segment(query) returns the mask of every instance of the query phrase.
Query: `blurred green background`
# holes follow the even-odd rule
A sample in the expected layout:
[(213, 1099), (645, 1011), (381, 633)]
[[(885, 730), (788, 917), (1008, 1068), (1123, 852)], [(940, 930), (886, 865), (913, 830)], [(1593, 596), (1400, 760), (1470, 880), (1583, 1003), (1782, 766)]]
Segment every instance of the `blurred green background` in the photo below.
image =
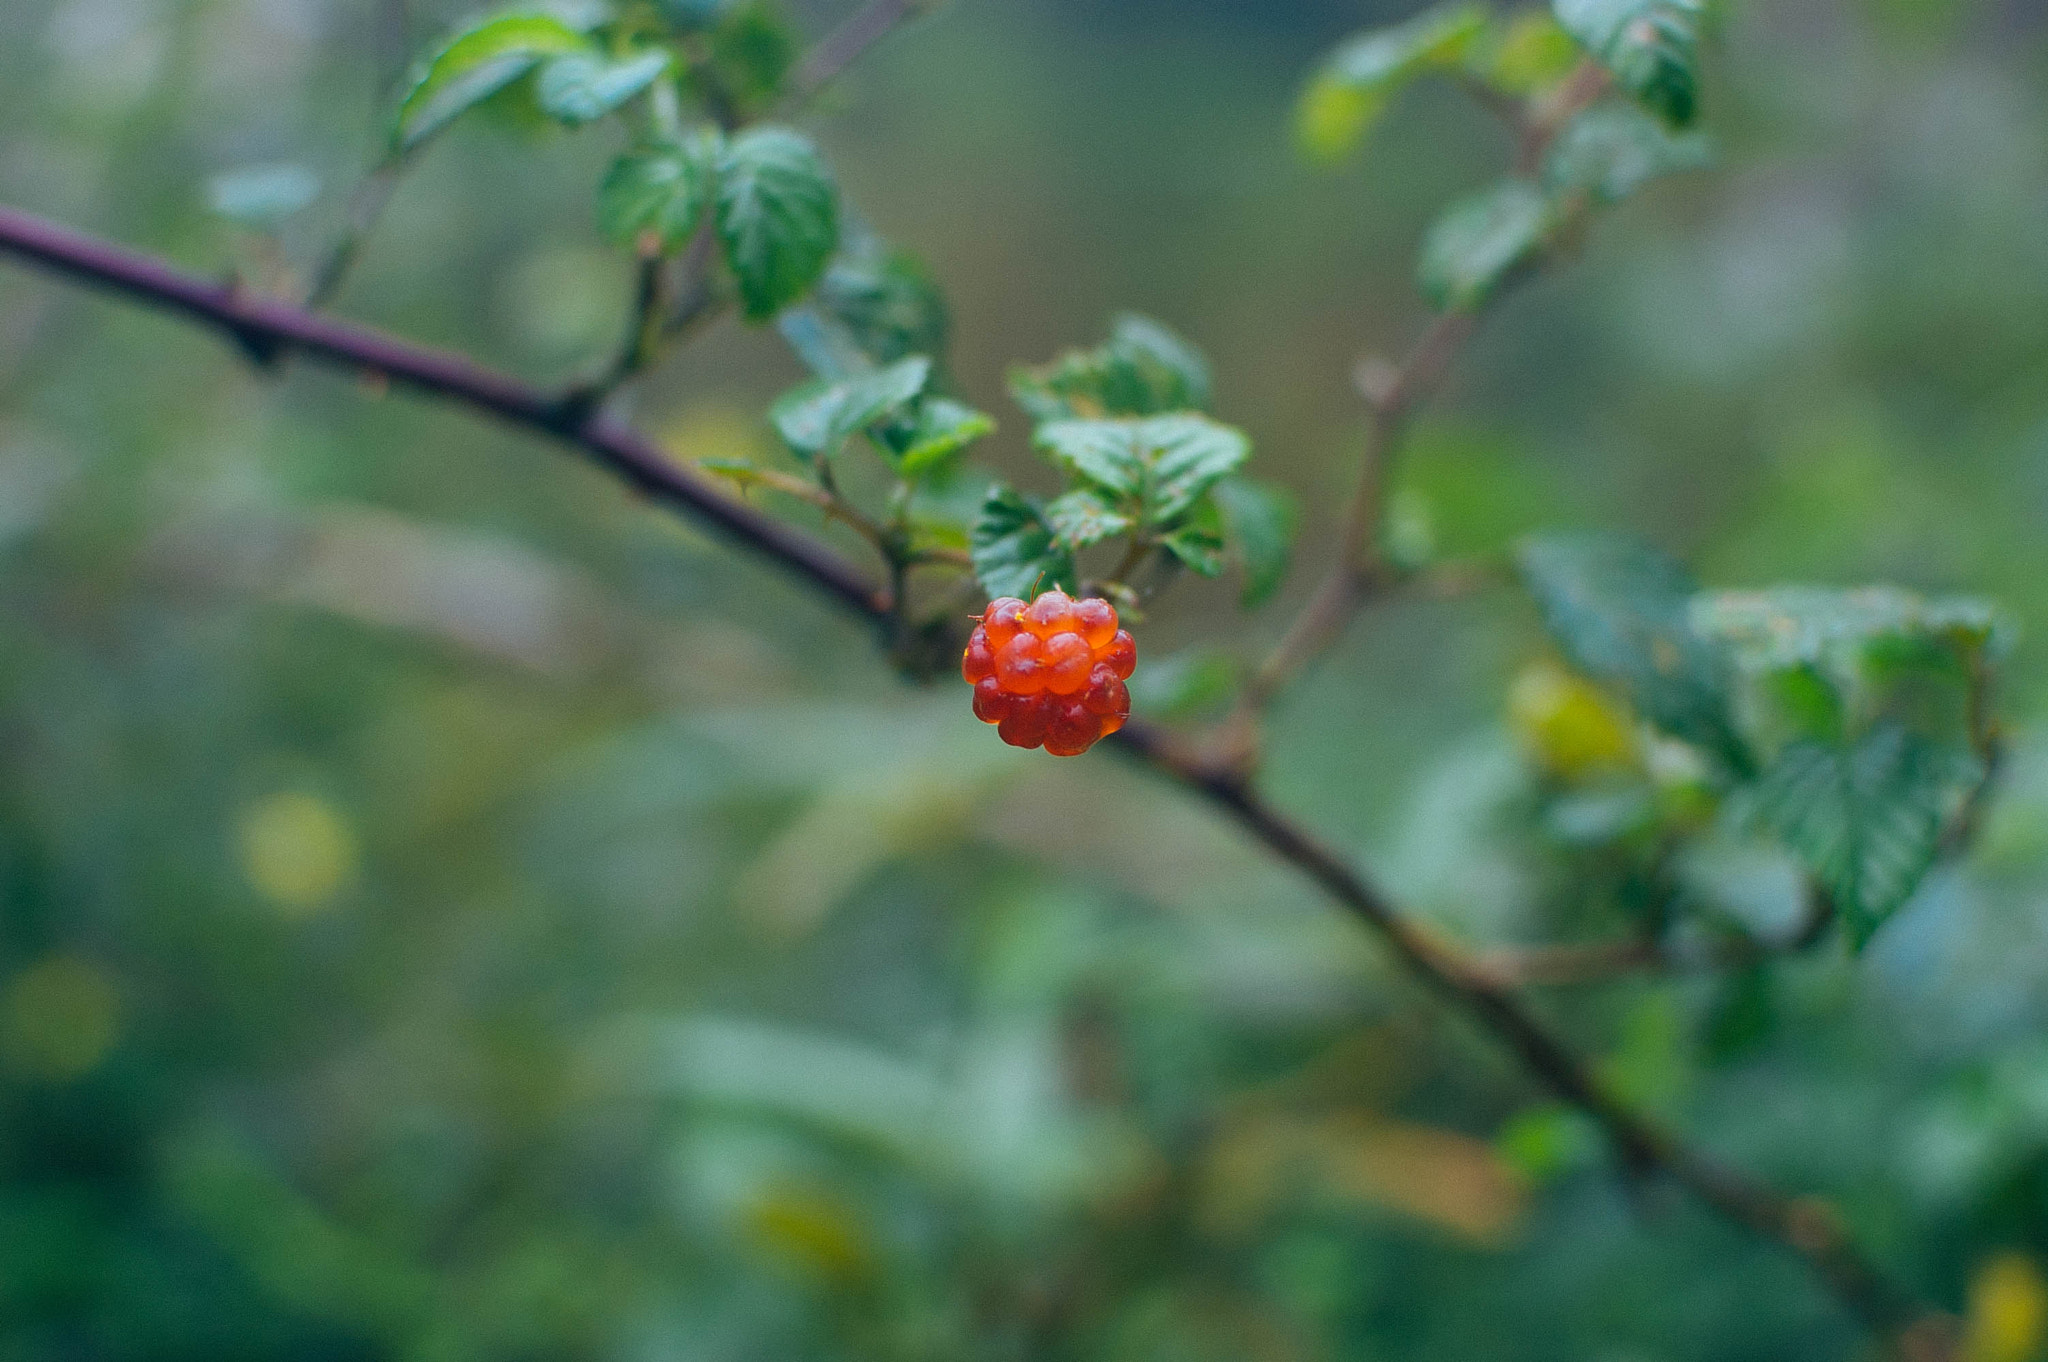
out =
[[(1633, 1362), (1862, 1357), (1866, 1346), (1796, 1263), (1655, 1187), (1634, 1187), (1486, 1041), (1415, 993), (1347, 920), (1186, 798), (1101, 752), (1063, 763), (996, 744), (954, 685), (899, 687), (864, 636), (778, 575), (657, 514), (532, 439), (309, 370), (257, 377), (214, 339), (8, 268), (0, 292), (0, 1359), (1353, 1359)], [(1632, 982), (1547, 996), (1544, 1005), (1626, 1091), (1757, 1173), (1833, 1197), (1882, 1262), (1970, 1322), (1973, 1362), (2026, 1362), (2048, 1328), (2048, 769), (2041, 638), (2048, 598), (2048, 12), (2031, 0), (1735, 0), (1712, 38), (1705, 109), (1720, 167), (1659, 185), (1598, 226), (1581, 257), (1509, 301), (1416, 436), (1399, 503), (1449, 550), (1489, 549), (1536, 525), (1632, 526), (1689, 558), (1710, 584), (1890, 582), (1993, 596), (2022, 627), (2005, 694), (2015, 748), (1994, 818), (1968, 864), (1941, 869), (1858, 961), (1835, 944), (1758, 976)], [(1279, 605), (1242, 617), (1230, 586), (1186, 582), (1141, 635), (1146, 667), (1199, 642), (1253, 655), (1306, 590), (1361, 437), (1353, 360), (1401, 350), (1426, 316), (1410, 282), (1414, 241), (1443, 199), (1494, 175), (1506, 139), (1450, 90), (1415, 90), (1359, 162), (1318, 172), (1293, 155), (1289, 110), (1304, 73), (1334, 39), (1407, 10), (1366, 0), (960, 0), (881, 46), (811, 119), (860, 215), (928, 260), (954, 304), (953, 370), (970, 401), (1005, 418), (994, 463), (1041, 488), (1002, 370), (1096, 338), (1121, 308), (1160, 316), (1215, 359), (1219, 408), (1307, 507), (1304, 559)], [(249, 163), (303, 163), (327, 188), (284, 247), (310, 259), (379, 143), (389, 81), (460, 7), (405, 0), (0, 0), (0, 198), (218, 273), (269, 269), (267, 249), (208, 212), (208, 179)], [(1506, 593), (1378, 609), (1280, 709), (1272, 789), (1446, 930), (1483, 942), (1599, 933), (1520, 830), (1534, 776), (1506, 715), (1510, 680), (1543, 651), (1531, 610)], [(588, 206), (614, 134), (534, 136), (464, 125), (405, 182), (340, 309), (552, 382), (592, 370), (621, 332), (630, 265), (599, 242)], [(774, 335), (726, 322), (639, 386), (634, 415), (686, 454), (766, 452), (765, 402), (800, 373)], [(1784, 863), (1735, 847), (1725, 868), (1770, 915), (1791, 899)], [(795, 6), (812, 34), (848, 7)]]

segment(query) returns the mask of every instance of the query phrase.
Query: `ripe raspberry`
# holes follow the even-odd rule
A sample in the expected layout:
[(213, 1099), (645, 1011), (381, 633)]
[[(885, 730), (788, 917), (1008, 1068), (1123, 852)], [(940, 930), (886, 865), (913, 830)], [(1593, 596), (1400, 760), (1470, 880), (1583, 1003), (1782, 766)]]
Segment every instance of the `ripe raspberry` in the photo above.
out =
[(1123, 727), (1131, 703), (1124, 682), (1135, 668), (1136, 650), (1130, 635), (1118, 628), (1117, 612), (1109, 602), (1095, 597), (1074, 601), (1055, 587), (1028, 603), (1008, 597), (991, 601), (963, 654), (962, 675), (974, 688), (973, 712), (984, 722), (997, 724), (999, 737), (1014, 747), (1039, 747), (1056, 756), (1080, 755), (1105, 735)]

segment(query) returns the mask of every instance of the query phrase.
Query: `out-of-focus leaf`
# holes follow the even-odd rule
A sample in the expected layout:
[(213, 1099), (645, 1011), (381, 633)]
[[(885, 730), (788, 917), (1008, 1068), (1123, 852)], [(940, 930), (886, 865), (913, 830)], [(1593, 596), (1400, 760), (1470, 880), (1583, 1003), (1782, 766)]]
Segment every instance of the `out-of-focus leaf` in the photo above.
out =
[(311, 204), (320, 192), (320, 179), (303, 165), (283, 163), (243, 167), (213, 176), (207, 183), (208, 203), (213, 212), (252, 230), (270, 231)]
[(1618, 86), (1675, 127), (1689, 126), (1696, 114), (1698, 89), (1697, 48), (1700, 9), (1696, 0), (1553, 0), (1553, 9), (1561, 26), (1613, 75)]
[(946, 305), (936, 283), (915, 256), (868, 242), (864, 249), (849, 250), (834, 261), (817, 289), (816, 307), (845, 328), (860, 351), (877, 364), (888, 364), (915, 352), (938, 357), (944, 353), (949, 327)]
[(647, 145), (625, 154), (615, 161), (598, 191), (599, 225), (607, 237), (623, 245), (633, 245), (643, 233), (654, 232), (666, 253), (680, 249), (696, 231), (711, 195), (718, 150), (717, 134), (707, 131), (683, 142)]
[(1521, 179), (1508, 179), (1457, 201), (1432, 224), (1425, 238), (1418, 263), (1418, 281), (1426, 296), (1439, 308), (1458, 312), (1476, 308), (1542, 245), (1552, 226), (1552, 204), (1537, 186)]
[(1298, 509), (1293, 497), (1283, 488), (1234, 475), (1218, 481), (1211, 492), (1221, 513), (1227, 549), (1244, 577), (1240, 604), (1249, 609), (1261, 604), (1274, 593), (1286, 576), (1299, 520)]
[(829, 457), (837, 453), (847, 440), (917, 398), (929, 378), (931, 365), (927, 357), (915, 356), (858, 378), (837, 382), (816, 379), (783, 395), (771, 406), (770, 419), (792, 451), (805, 458)]
[(1109, 505), (1099, 493), (1085, 489), (1077, 489), (1058, 497), (1045, 508), (1045, 516), (1059, 538), (1072, 548), (1077, 550), (1127, 532), (1132, 522)]
[(1225, 544), (1221, 514), (1213, 499), (1205, 496), (1196, 502), (1184, 517), (1161, 536), (1160, 543), (1180, 563), (1201, 576), (1213, 578), (1221, 575), (1225, 564)]
[(1599, 203), (1613, 204), (1626, 198), (1651, 179), (1664, 175), (1702, 168), (1712, 162), (1711, 144), (1701, 133), (1673, 134), (1667, 125), (1633, 105), (1610, 103), (1585, 110), (1561, 132), (1544, 161), (1544, 184), (1552, 193), (1581, 192)]
[(1072, 587), (1079, 583), (1072, 556), (1038, 505), (1010, 488), (998, 485), (988, 495), (972, 536), (971, 553), (977, 577), (990, 598), (1008, 595), (1030, 599), (1038, 590), (1056, 584)]
[(552, 59), (541, 70), (536, 83), (536, 99), (543, 112), (571, 127), (590, 123), (614, 111), (648, 88), (668, 69), (674, 58), (666, 49), (654, 49), (616, 60), (594, 52), (573, 52)]
[(780, 97), (799, 50), (798, 37), (776, 5), (760, 0), (744, 0), (728, 4), (711, 33), (708, 67), (724, 98), (733, 102), (742, 114), (764, 111)]
[(1559, 83), (1579, 60), (1579, 47), (1546, 9), (1527, 9), (1518, 12), (1499, 31), (1478, 43), (1467, 57), (1466, 68), (1491, 88), (1516, 98), (1526, 98)]
[(1887, 723), (1846, 748), (1805, 741), (1789, 744), (1761, 774), (1753, 791), (1756, 823), (1798, 855), (1833, 897), (1853, 945), (1858, 948), (1910, 897), (1938, 852), (1945, 814), (1962, 780), (1973, 774), (1969, 763)]
[(1358, 35), (1335, 50), (1313, 77), (1300, 99), (1296, 118), (1297, 136), (1304, 150), (1316, 160), (1337, 160), (1357, 148), (1389, 101), (1408, 81), (1430, 70), (1457, 70), (1474, 41), (1483, 35), (1488, 21), (1484, 6), (1458, 2), (1431, 9), (1401, 24)]
[(1980, 599), (1960, 596), (1929, 598), (1898, 588), (1877, 586), (1848, 589), (1784, 587), (1761, 591), (1702, 592), (1690, 604), (1692, 626), (1704, 636), (1724, 642), (1741, 665), (1760, 670), (1776, 670), (1802, 665), (1829, 666), (1883, 638), (1928, 639), (1962, 654), (1999, 651), (2008, 632), (1993, 607)]
[(837, 244), (838, 218), (837, 189), (810, 140), (787, 128), (764, 126), (741, 132), (725, 146), (718, 165), (716, 218), (726, 257), (738, 281), (746, 316), (765, 320), (808, 290), (819, 278)]
[(1607, 533), (1534, 538), (1525, 542), (1518, 556), (1523, 579), (1541, 609), (1549, 631), (1573, 664), (1588, 675), (1622, 688), (1640, 714), (1659, 727), (1718, 756), (1734, 770), (1745, 770), (1749, 759), (1729, 719), (1728, 669), (1718, 649), (1693, 629), (1688, 609), (1695, 585), (1682, 567), (1668, 556), (1636, 540)]
[(655, 8), (662, 18), (674, 28), (685, 31), (701, 31), (712, 27), (730, 4), (730, 0), (654, 0)]
[(393, 133), (395, 150), (410, 151), (460, 115), (532, 70), (545, 57), (590, 50), (582, 29), (555, 14), (533, 10), (506, 12), (485, 19), (455, 35), (418, 69), (400, 104)]
[(1195, 347), (1159, 322), (1130, 313), (1116, 318), (1110, 340), (1094, 350), (1068, 352), (1047, 366), (1014, 369), (1009, 376), (1012, 395), (1035, 421), (1131, 417), (1206, 409), (1212, 397), (1209, 363)]
[(1192, 717), (1225, 701), (1236, 691), (1239, 670), (1230, 657), (1216, 650), (1191, 649), (1157, 658), (1148, 658), (1134, 673), (1128, 684), (1134, 707), (1151, 716), (1170, 721)]
[(1542, 769), (1564, 780), (1575, 782), (1632, 768), (1638, 756), (1632, 717), (1597, 687), (1551, 663), (1537, 661), (1519, 672), (1509, 691), (1508, 716), (1516, 738)]
[(1971, 1276), (1961, 1359), (1965, 1362), (2033, 1362), (2048, 1343), (2048, 1282), (2037, 1259), (2024, 1252), (2008, 1251), (1995, 1254), (1978, 1266)]
[(905, 449), (898, 460), (898, 472), (909, 481), (933, 475), (943, 469), (973, 442), (994, 432), (997, 424), (988, 415), (949, 398), (929, 397), (920, 406)]

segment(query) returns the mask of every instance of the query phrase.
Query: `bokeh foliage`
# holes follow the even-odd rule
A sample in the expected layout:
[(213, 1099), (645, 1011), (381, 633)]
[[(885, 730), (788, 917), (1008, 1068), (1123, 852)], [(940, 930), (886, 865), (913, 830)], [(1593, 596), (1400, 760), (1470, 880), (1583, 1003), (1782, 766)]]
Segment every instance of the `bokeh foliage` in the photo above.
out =
[[(1784, 1255), (1614, 1174), (1591, 1134), (1424, 1002), (1306, 888), (1104, 753), (1062, 768), (997, 748), (954, 690), (903, 692), (860, 635), (790, 588), (519, 438), (293, 369), (265, 379), (164, 323), (0, 278), (0, 733), (0, 1358), (887, 1357), (1709, 1359), (1858, 1356), (1863, 1344)], [(2018, 5), (1727, 5), (1704, 30), (1677, 4), (1614, 66), (1648, 111), (1684, 123), (1703, 95), (1718, 168), (1649, 185), (1584, 242), (1583, 260), (1512, 297), (1401, 471), (1395, 527), (1414, 556), (1503, 552), (1536, 529), (1634, 530), (1691, 562), (1704, 591), (1657, 555), (1625, 577), (1633, 630), (1574, 641), (1570, 618), (1627, 553), (1599, 534), (1524, 547), (1521, 566), (1552, 621), (1508, 590), (1378, 611), (1282, 707), (1271, 748), (1275, 789), (1450, 932), (1484, 943), (1601, 938), (1681, 899), (1765, 937), (1797, 924), (1797, 849), (1875, 934), (1859, 956), (1838, 939), (1769, 966), (1558, 992), (1549, 1008), (1627, 1094), (1784, 1185), (1829, 1193), (1880, 1257), (1968, 1320), (1977, 1362), (2020, 1362), (2041, 1352), (2048, 1231), (2048, 1048), (2043, 1042), (2048, 755), (2039, 738), (2048, 291), (2048, 110), (2041, 18)], [(992, 458), (1026, 495), (1056, 492), (1033, 423), (1164, 419), (1151, 408), (1061, 411), (1062, 368), (1160, 353), (1132, 308), (1199, 342), (1213, 364), (1159, 408), (1212, 407), (1257, 441), (1257, 477), (1296, 489), (1305, 544), (1326, 540), (1357, 436), (1352, 356), (1401, 346), (1430, 299), (1467, 307), (1520, 262), (1561, 192), (1611, 198), (1700, 145), (1624, 114), (1558, 147), (1536, 185), (1488, 191), (1500, 135), (1436, 86), (1372, 83), (1470, 60), (1507, 88), (1555, 69), (1555, 42), (1532, 27), (1480, 48), (1452, 9), (1375, 54), (1333, 46), (1392, 13), (1352, 4), (958, 3), (862, 68), (816, 136), (883, 246), (832, 266), (822, 295), (889, 367), (945, 350), (945, 374), (892, 455), (996, 412)], [(333, 236), (414, 54), (463, 17), (452, 7), (307, 0), (17, 0), (0, 63), (0, 184), (9, 200), (259, 282)], [(548, 379), (583, 376), (624, 334), (636, 234), (678, 243), (708, 210), (744, 258), (748, 203), (686, 201), (738, 137), (659, 164), (613, 129), (553, 132), (504, 99), (422, 146), (342, 300), (346, 310)], [(840, 377), (763, 416), (804, 374), (773, 338), (728, 322), (644, 381), (638, 412), (680, 452), (752, 467), (829, 454)], [(1892, 900), (1928, 824), (1864, 819), (1863, 793), (1949, 778), (1913, 734), (1954, 731), (1956, 676), (2005, 628), (2006, 786), (1974, 855)], [(1198, 714), (1285, 614), (1237, 615), (1260, 573), (1244, 540), (1244, 582), (1183, 581), (1146, 625), (1155, 710)], [(1728, 818), (1667, 866), (1643, 832), (1708, 814), (1636, 713), (1757, 776), (1756, 822)], [(762, 7), (677, 4), (756, 79), (727, 93), (760, 104), (795, 54)], [(1655, 665), (1680, 625), (1729, 640), (1738, 668)], [(563, 109), (638, 78), (584, 70), (549, 87)], [(1334, 156), (1372, 123), (1372, 141), (1335, 173), (1300, 166), (1295, 140)], [(973, 518), (982, 487), (935, 493), (932, 520)], [(1999, 599), (2004, 625), (1941, 604), (1958, 590)], [(1666, 59), (1708, 48), (1700, 92)], [(919, 306), (923, 279), (944, 281), (953, 315)], [(795, 6), (802, 32), (823, 32), (837, 8)], [(764, 267), (760, 312), (794, 284)]]

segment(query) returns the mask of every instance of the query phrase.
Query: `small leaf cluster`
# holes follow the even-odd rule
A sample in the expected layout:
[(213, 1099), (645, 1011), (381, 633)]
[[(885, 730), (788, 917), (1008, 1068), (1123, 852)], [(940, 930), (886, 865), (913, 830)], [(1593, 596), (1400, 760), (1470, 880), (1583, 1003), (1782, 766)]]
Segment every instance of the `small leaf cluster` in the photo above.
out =
[(1062, 474), (1063, 491), (1045, 501), (1000, 484), (991, 489), (973, 535), (973, 563), (980, 582), (990, 595), (1028, 595), (1041, 584), (1079, 584), (1081, 556), (1101, 545), (1121, 545), (1122, 559), (1107, 578), (1086, 579), (1129, 600), (1136, 592), (1129, 578), (1150, 561), (1216, 578), (1232, 560), (1241, 568), (1244, 604), (1254, 606), (1270, 596), (1286, 572), (1297, 516), (1284, 492), (1239, 475), (1252, 450), (1247, 436), (1210, 416), (1211, 374), (1207, 361), (1194, 346), (1156, 321), (1128, 314), (1116, 320), (1109, 340), (1092, 350), (1072, 351), (1042, 366), (1014, 370), (1009, 381), (1013, 397), (1034, 422), (1033, 444)]
[(597, 195), (597, 217), (604, 234), (649, 260), (677, 254), (703, 229), (712, 232), (746, 317), (765, 321), (808, 292), (822, 277), (840, 242), (839, 194), (811, 139), (790, 127), (752, 121), (782, 100), (795, 53), (794, 35), (771, 7), (760, 3), (660, 2), (513, 8), (492, 13), (450, 36), (417, 67), (397, 109), (391, 132), (391, 159), (408, 159), (465, 113), (492, 107), (575, 130), (611, 117), (629, 121), (636, 143), (608, 169)]
[[(1401, 24), (1360, 34), (1334, 50), (1307, 84), (1298, 107), (1296, 132), (1311, 159), (1333, 162), (1356, 150), (1403, 88), (1428, 75), (1445, 78), (1515, 116), (1524, 148), (1541, 153), (1506, 177), (1453, 202), (1426, 232), (1417, 267), (1418, 283), (1435, 307), (1447, 311), (1472, 311), (1551, 249), (1566, 242), (1588, 209), (1616, 205), (1658, 176), (1702, 167), (1711, 157), (1705, 138), (1686, 131), (1697, 111), (1698, 12), (1689, 0), (1558, 0), (1553, 11), (1529, 10), (1506, 16), (1462, 0), (1431, 9)], [(1602, 85), (1616, 89), (1622, 98), (1597, 99)]]
[[(1706, 808), (1718, 810), (1723, 826), (1772, 839), (1799, 860), (1859, 948), (1912, 895), (1986, 776), (1995, 737), (1988, 730), (1988, 688), (2007, 635), (1989, 606), (1966, 598), (1931, 599), (1893, 588), (1840, 589), (1801, 587), (1739, 592), (1701, 591), (1677, 562), (1648, 545), (1616, 535), (1535, 538), (1519, 551), (1520, 572), (1555, 646), (1578, 675), (1601, 691), (1579, 702), (1634, 716), (1671, 768), (1674, 747), (1695, 800), (1689, 810), (1637, 811), (1663, 820), (1664, 832)], [(1613, 767), (1632, 762), (1637, 745), (1624, 741), (1601, 748)], [(1551, 734), (1558, 747), (1590, 730), (1579, 722)], [(1565, 704), (1546, 710), (1546, 722), (1564, 725)]]

